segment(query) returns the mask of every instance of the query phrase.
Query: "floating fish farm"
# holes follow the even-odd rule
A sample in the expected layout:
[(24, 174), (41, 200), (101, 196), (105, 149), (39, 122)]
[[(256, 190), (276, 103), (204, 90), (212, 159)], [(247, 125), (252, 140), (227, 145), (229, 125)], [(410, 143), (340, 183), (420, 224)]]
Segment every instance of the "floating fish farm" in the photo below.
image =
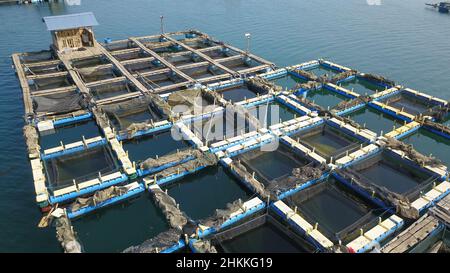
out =
[[(450, 130), (448, 126), (449, 102), (403, 86), (383, 77), (359, 71), (322, 59), (281, 68), (269, 61), (196, 30), (163, 33), (114, 41), (107, 39), (101, 43), (95, 40), (92, 28), (96, 23), (91, 13), (75, 15), (87, 18), (88, 25), (70, 24), (81, 21), (61, 16), (43, 18), (54, 39), (49, 50), (13, 54), (12, 59), (22, 89), (25, 114), (24, 132), (33, 179), (37, 205), (43, 214), (39, 227), (54, 229), (64, 252), (135, 252), (143, 253), (200, 252), (333, 252), (342, 253), (385, 252), (448, 252), (448, 235), (444, 236), (450, 222), (450, 185), (447, 167), (450, 163)], [(115, 223), (128, 222), (126, 230), (115, 228)]]

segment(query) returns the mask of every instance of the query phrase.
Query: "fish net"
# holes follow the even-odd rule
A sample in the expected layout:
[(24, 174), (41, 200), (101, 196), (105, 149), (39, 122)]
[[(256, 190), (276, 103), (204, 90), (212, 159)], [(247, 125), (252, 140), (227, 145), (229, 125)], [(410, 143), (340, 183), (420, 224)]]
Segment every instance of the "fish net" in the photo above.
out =
[(188, 219), (184, 212), (179, 209), (178, 205), (175, 200), (175, 199), (168, 195), (167, 192), (163, 191), (159, 188), (151, 189), (151, 191), (157, 204), (162, 210), (168, 221), (171, 227), (181, 231), (188, 222)]
[(144, 170), (156, 168), (172, 163), (176, 163), (191, 158), (196, 158), (201, 157), (201, 153), (199, 150), (193, 149), (184, 149), (186, 150), (182, 150), (163, 156), (164, 157), (153, 158), (149, 158), (143, 161), (139, 166), (140, 169)]
[(36, 154), (38, 155), (40, 149), (39, 142), (39, 137), (37, 131), (35, 127), (31, 125), (25, 125), (23, 129), (23, 133), (26, 141), (28, 153), (31, 154)]
[(216, 249), (209, 240), (197, 240), (191, 245), (196, 249), (197, 253), (217, 253), (217, 251)]
[(240, 178), (245, 180), (246, 182), (250, 184), (253, 189), (255, 193), (262, 197), (263, 199), (267, 199), (270, 195), (270, 194), (267, 190), (266, 192), (265, 186), (249, 173), (246, 167), (239, 161), (234, 160), (231, 166), (231, 170), (235, 172)]
[(55, 219), (56, 235), (56, 236), (58, 240), (63, 248), (65, 253), (81, 253), (82, 249), (81, 245), (78, 240), (69, 219), (65, 215)]
[(91, 82), (109, 79), (114, 78), (121, 75), (120, 74), (120, 73), (113, 68), (111, 67), (87, 67), (85, 68), (75, 69), (75, 70), (81, 77), (84, 82)]
[(395, 82), (379, 75), (362, 73), (362, 74), (357, 75), (360, 77), (367, 80), (383, 85), (391, 86), (391, 87), (395, 86)]
[(87, 102), (83, 98), (81, 94), (75, 91), (70, 92), (65, 92), (33, 96), (33, 108), (36, 114), (61, 114), (68, 113), (79, 110), (88, 108)]
[[(236, 238), (243, 236), (250, 232), (266, 225), (270, 225), (275, 228), (276, 232), (282, 234), (305, 252), (309, 252), (312, 253), (317, 251), (317, 248), (298, 235), (294, 232), (287, 226), (282, 224), (272, 216), (266, 213), (254, 216), (253, 218), (237, 224), (232, 227), (217, 233), (208, 238), (215, 247), (217, 249), (221, 251), (228, 252), (230, 251), (226, 244)], [(261, 240), (270, 242), (270, 238), (258, 238)], [(271, 243), (277, 244), (277, 242), (273, 242)], [(253, 242), (247, 242), (250, 244)]]
[(125, 185), (127, 186), (112, 186), (108, 188), (101, 190), (96, 191), (92, 196), (84, 198), (82, 197), (78, 197), (69, 207), (72, 212), (74, 212), (86, 207), (92, 206), (96, 206), (96, 205), (112, 198), (120, 196), (128, 192), (130, 188), (130, 186)]
[(122, 102), (110, 105), (101, 106), (101, 110), (109, 117), (113, 125), (118, 131), (127, 133), (131, 135), (140, 130), (144, 130), (153, 127), (153, 123), (158, 121), (167, 119), (164, 109), (159, 109), (157, 104), (153, 101), (153, 97), (149, 96), (142, 96), (137, 98), (132, 99)]
[(351, 169), (347, 169), (345, 170), (337, 170), (337, 174), (341, 177), (370, 194), (395, 208), (397, 213), (402, 217), (410, 219), (418, 219), (419, 215), (419, 211), (411, 205), (410, 200), (406, 196), (390, 191), (386, 187), (377, 185), (373, 183), (368, 179), (359, 173), (355, 170)]
[(200, 220), (200, 224), (207, 227), (212, 227), (216, 229), (220, 229), (221, 225), (227, 220), (228, 220), (231, 214), (239, 210), (240, 209), (244, 210), (243, 205), (243, 203), (241, 199), (239, 199), (235, 201), (227, 204), (225, 209), (216, 209), (214, 215), (211, 216), (205, 219)]
[[(313, 214), (303, 207), (305, 203), (323, 193), (328, 192), (336, 192), (338, 200), (349, 200), (359, 208), (360, 217), (355, 221), (338, 230), (333, 229), (325, 225), (318, 223), (318, 230), (325, 234), (327, 238), (335, 242), (349, 242), (359, 236), (360, 229), (367, 230), (376, 225), (378, 220), (374, 209), (361, 199), (333, 180), (328, 180), (303, 190), (284, 199), (284, 202), (289, 206), (296, 209), (301, 216), (309, 223), (313, 224), (317, 223), (317, 219), (315, 214)], [(332, 221), (340, 221), (338, 217)], [(331, 203), (328, 205), (332, 206), (334, 204)]]
[[(217, 104), (216, 97), (212, 96), (210, 92), (206, 93), (200, 89), (189, 89), (187, 90), (183, 90), (171, 93), (168, 97), (167, 102), (169, 106), (176, 112), (179, 112), (174, 109), (180, 108), (184, 114), (196, 114), (204, 112), (206, 110), (205, 107), (209, 105), (213, 105)], [(184, 111), (187, 106), (188, 111)]]
[(317, 82), (313, 81), (308, 81), (305, 83), (297, 83), (294, 89), (297, 90), (315, 90), (319, 88), (320, 88), (321, 84)]
[(213, 154), (209, 153), (205, 153), (198, 157), (181, 164), (168, 168), (162, 171), (155, 174), (154, 177), (157, 180), (161, 178), (167, 177), (175, 174), (179, 174), (187, 172), (191, 172), (196, 170), (201, 167), (203, 167), (212, 166), (217, 164), (217, 157)]
[(266, 79), (259, 77), (254, 77), (247, 80), (246, 79), (246, 84), (249, 90), (250, 90), (258, 94), (264, 94), (278, 92), (282, 91), (282, 87), (276, 85), (272, 82), (271, 82)]
[(177, 229), (170, 229), (166, 231), (159, 234), (155, 237), (151, 239), (145, 241), (141, 244), (136, 246), (132, 246), (128, 248), (123, 251), (125, 253), (158, 253), (177, 244), (181, 238), (181, 232)]
[(381, 142), (383, 146), (392, 149), (402, 151), (409, 159), (413, 161), (420, 166), (425, 166), (425, 165), (434, 167), (438, 167), (442, 165), (442, 162), (438, 159), (434, 157), (426, 156), (416, 151), (411, 144), (407, 144), (393, 138), (387, 137), (389, 138), (382, 139)]
[(110, 83), (98, 85), (93, 86), (89, 87), (89, 90), (92, 95), (93, 96), (98, 99), (104, 99), (122, 95), (124, 94), (136, 92), (139, 91), (135, 87), (134, 85), (124, 82), (113, 82), (115, 83)]
[(334, 84), (349, 77), (354, 76), (357, 74), (357, 71), (353, 70), (348, 70), (350, 71), (346, 71), (339, 73), (331, 78), (329, 81), (330, 82)]
[(346, 100), (342, 101), (332, 108), (332, 111), (339, 112), (356, 106), (361, 104), (365, 104), (369, 102), (372, 99), (368, 96), (361, 96), (350, 100)]
[(56, 57), (53, 51), (47, 50), (42, 50), (44, 51), (33, 52), (27, 53), (20, 56), (21, 61), (26, 64), (40, 62), (48, 61), (56, 59)]
[(53, 158), (52, 158), (44, 162), (49, 179), (49, 188), (55, 190), (72, 185), (76, 182), (80, 182), (99, 177), (99, 174), (104, 175), (110, 174), (118, 169), (117, 163), (114, 160), (109, 150), (106, 146), (102, 146), (71, 154)]
[(434, 122), (427, 119), (427, 120), (424, 121), (424, 125), (428, 127), (432, 128), (448, 135), (450, 135), (450, 127), (449, 127), (445, 125)]

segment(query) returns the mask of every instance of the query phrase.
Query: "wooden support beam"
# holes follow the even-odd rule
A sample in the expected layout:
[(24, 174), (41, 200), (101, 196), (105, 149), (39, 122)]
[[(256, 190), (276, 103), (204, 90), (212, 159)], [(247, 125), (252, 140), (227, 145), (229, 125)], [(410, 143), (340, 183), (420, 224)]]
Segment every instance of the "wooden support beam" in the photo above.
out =
[(67, 76), (69, 73), (66, 71), (61, 71), (59, 72), (55, 72), (51, 73), (41, 74), (30, 75), (26, 76), (27, 78), (28, 79), (33, 80), (38, 79), (42, 79), (56, 77)]
[(78, 88), (77, 87), (76, 85), (71, 85), (71, 86), (56, 88), (43, 90), (39, 91), (35, 91), (30, 94), (33, 96), (39, 96), (51, 94), (61, 93), (74, 91)]
[(117, 77), (103, 80), (87, 83), (86, 84), (87, 87), (89, 88), (100, 85), (105, 84), (120, 82), (125, 81), (127, 78), (124, 76), (119, 76), (121, 77)]
[(61, 61), (59, 60), (52, 60), (48, 61), (38, 62), (26, 64), (21, 64), (23, 65), (30, 68), (42, 66), (55, 65), (55, 66), (61, 63)]
[(253, 59), (254, 59), (259, 62), (263, 64), (270, 65), (270, 66), (274, 65), (273, 63), (266, 60), (262, 58), (251, 53), (247, 54), (248, 53), (240, 49), (235, 47), (228, 44), (224, 44), (224, 46), (232, 50), (248, 56)]
[(179, 70), (169, 62), (163, 58), (153, 51), (144, 46), (142, 43), (135, 38), (130, 38), (131, 42), (132, 41), (149, 54), (157, 59), (166, 66), (183, 78), (189, 81), (190, 82), (195, 82), (195, 80)]
[(145, 93), (150, 92), (142, 84), (134, 77), (126, 69), (123, 65), (102, 46), (100, 44), (96, 43), (96, 44), (102, 52), (115, 66), (115, 67), (119, 69), (123, 75), (135, 85), (141, 92)]
[(18, 54), (13, 54), (12, 57), (13, 61), (20, 84), (22, 88), (24, 106), (26, 115), (30, 115), (34, 113), (33, 108), (33, 106), (31, 98), (30, 89), (23, 69), (21, 63), (20, 59)]
[(266, 68), (270, 66), (269, 65), (263, 64), (264, 65), (255, 66), (257, 67), (252, 67), (247, 69), (239, 70), (239, 74), (246, 74), (256, 72), (258, 71)]
[(72, 79), (82, 94), (89, 94), (89, 91), (84, 82), (81, 78), (80, 76), (72, 66), (71, 63), (71, 61), (67, 59), (64, 55), (59, 52), (57, 52), (58, 58), (62, 61), (69, 73)]
[(212, 64), (223, 70), (228, 73), (232, 75), (236, 75), (237, 73), (234, 71), (228, 68), (217, 62), (208, 56), (201, 52), (193, 48), (192, 48), (181, 42), (176, 40), (169, 36), (165, 35), (164, 36), (165, 38), (179, 45), (192, 52), (196, 54), (200, 57), (206, 60)]
[(143, 58), (140, 58), (132, 59), (121, 61), (120, 61), (122, 65), (136, 64), (141, 63), (154, 61), (153, 60), (156, 58), (152, 57), (147, 57)]

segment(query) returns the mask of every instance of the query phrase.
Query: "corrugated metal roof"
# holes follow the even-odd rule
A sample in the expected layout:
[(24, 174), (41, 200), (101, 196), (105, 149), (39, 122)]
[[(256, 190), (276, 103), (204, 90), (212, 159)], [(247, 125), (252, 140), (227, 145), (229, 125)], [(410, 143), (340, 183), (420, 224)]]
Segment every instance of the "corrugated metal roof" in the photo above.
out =
[(99, 25), (93, 13), (91, 12), (87, 12), (85, 13), (71, 14), (67, 15), (43, 17), (43, 20), (46, 24), (48, 30), (51, 31), (69, 29)]

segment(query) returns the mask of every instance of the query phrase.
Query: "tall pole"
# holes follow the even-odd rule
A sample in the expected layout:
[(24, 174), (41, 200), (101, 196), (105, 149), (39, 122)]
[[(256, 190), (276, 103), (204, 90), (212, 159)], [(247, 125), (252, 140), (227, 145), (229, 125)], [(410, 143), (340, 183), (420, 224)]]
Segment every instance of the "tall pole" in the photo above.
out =
[(164, 28), (163, 21), (164, 17), (162, 14), (160, 17), (160, 27), (161, 35), (164, 34)]
[(245, 36), (247, 39), (247, 47), (246, 54), (249, 55), (250, 51), (250, 43), (251, 35), (250, 33), (246, 33)]

